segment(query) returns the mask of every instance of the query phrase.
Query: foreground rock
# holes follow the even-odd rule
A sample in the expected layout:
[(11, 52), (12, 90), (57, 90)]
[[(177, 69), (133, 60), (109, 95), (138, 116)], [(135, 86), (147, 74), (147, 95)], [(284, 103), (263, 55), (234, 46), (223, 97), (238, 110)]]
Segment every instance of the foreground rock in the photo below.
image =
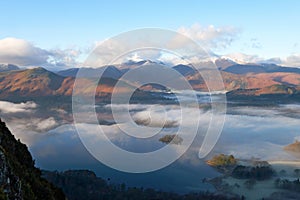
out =
[(7, 128), (4, 122), (0, 121), (0, 199), (13, 200), (62, 200), (66, 199), (62, 191), (41, 177), (41, 171), (34, 166), (34, 162), (26, 146), (19, 141), (17, 141)]

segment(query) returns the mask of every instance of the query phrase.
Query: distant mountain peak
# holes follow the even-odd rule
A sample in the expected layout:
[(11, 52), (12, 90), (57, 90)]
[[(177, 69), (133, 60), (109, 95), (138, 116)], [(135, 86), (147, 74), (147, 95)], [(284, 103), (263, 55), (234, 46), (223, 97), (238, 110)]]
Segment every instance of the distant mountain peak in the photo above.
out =
[(224, 71), (236, 74), (240, 74), (257, 73), (271, 73), (276, 72), (295, 73), (300, 74), (300, 70), (299, 68), (287, 67), (283, 67), (279, 65), (274, 64), (262, 63), (263, 64), (257, 63), (254, 63), (250, 64), (236, 64), (229, 66), (222, 70), (224, 70)]
[(159, 64), (164, 65), (166, 64), (161, 61), (156, 61), (148, 59), (144, 60), (139, 60), (137, 61), (133, 60), (129, 60), (119, 65), (124, 66), (138, 66), (150, 64)]
[(49, 71), (46, 69), (42, 67), (37, 67), (33, 68), (25, 70), (23, 71), (28, 75), (43, 76), (50, 76), (54, 77), (58, 76), (58, 75), (51, 71)]
[(44, 68), (39, 66), (37, 67), (36, 67), (29, 69), (29, 71), (36, 72), (47, 72), (49, 71)]
[(17, 66), (12, 64), (7, 63), (4, 63), (0, 64), (0, 72), (4, 72), (16, 70), (20, 70), (21, 69)]
[(230, 66), (231, 66), (236, 64), (238, 64), (231, 59), (226, 57), (222, 57), (220, 58), (215, 60), (215, 63), (218, 68), (223, 69), (224, 69)]
[[(119, 79), (122, 75), (121, 71), (116, 67), (112, 65), (108, 65), (110, 66), (106, 66), (95, 68), (72, 68), (56, 72), (58, 73), (55, 74), (57, 74), (64, 77), (99, 77), (101, 73), (102, 77), (108, 78)], [(78, 74), (78, 72), (80, 69), (80, 74)]]

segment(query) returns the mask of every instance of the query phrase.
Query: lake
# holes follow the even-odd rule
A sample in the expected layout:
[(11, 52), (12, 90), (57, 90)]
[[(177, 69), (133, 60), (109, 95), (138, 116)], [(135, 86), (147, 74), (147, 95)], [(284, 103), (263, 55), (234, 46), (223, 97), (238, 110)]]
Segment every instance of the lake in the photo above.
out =
[[(225, 123), (220, 137), (212, 152), (204, 159), (198, 159), (199, 148), (203, 140), (203, 134), (207, 129), (207, 125), (210, 118), (210, 111), (202, 108), (189, 107), (190, 118), (186, 119), (185, 130), (188, 131), (188, 127), (195, 123), (194, 115), (199, 112), (201, 117), (199, 132), (194, 142), (180, 158), (168, 166), (153, 172), (143, 173), (131, 173), (121, 172), (106, 166), (94, 158), (83, 145), (73, 124), (64, 124), (47, 131), (38, 133), (22, 132), (14, 126), (13, 120), (8, 123), (8, 126), (17, 132), (17, 137), (28, 142), (32, 154), (38, 167), (50, 170), (87, 169), (94, 171), (99, 177), (103, 177), (114, 183), (125, 183), (129, 186), (147, 187), (151, 187), (163, 190), (179, 192), (183, 193), (192, 191), (207, 190), (214, 190), (213, 186), (202, 182), (203, 178), (211, 178), (220, 175), (215, 170), (205, 164), (205, 160), (218, 153), (233, 154), (235, 157), (244, 159), (257, 158), (270, 161), (294, 161), (299, 159), (283, 151), (283, 147), (288, 144), (292, 143), (295, 139), (300, 138), (300, 106), (295, 104), (267, 107), (233, 106), (228, 107)], [(118, 126), (121, 124), (112, 124), (108, 125), (102, 125), (108, 138), (116, 145), (123, 149), (133, 152), (140, 153), (158, 150), (166, 145), (158, 140), (163, 135), (175, 133), (179, 129), (176, 125), (162, 129), (158, 135), (145, 139), (140, 139), (134, 138), (123, 133)], [(152, 118), (152, 126), (158, 127), (162, 126), (161, 121), (163, 120), (167, 123), (180, 119), (180, 109), (178, 105), (156, 105), (149, 105), (135, 104), (130, 106), (131, 114), (132, 118), (146, 119), (149, 114)], [(94, 134), (96, 124), (82, 123), (82, 127)], [(110, 113), (110, 105), (101, 105), (99, 111)], [(121, 116), (124, 105), (117, 105)], [(180, 148), (180, 145), (171, 144), (173, 149)], [(114, 157), (110, 159), (125, 159), (123, 158)], [(28, 139), (30, 134), (35, 139)], [(152, 163), (144, 162), (144, 166)], [(111, 121), (111, 116), (106, 118)], [(96, 138), (100, 141), (102, 138)]]

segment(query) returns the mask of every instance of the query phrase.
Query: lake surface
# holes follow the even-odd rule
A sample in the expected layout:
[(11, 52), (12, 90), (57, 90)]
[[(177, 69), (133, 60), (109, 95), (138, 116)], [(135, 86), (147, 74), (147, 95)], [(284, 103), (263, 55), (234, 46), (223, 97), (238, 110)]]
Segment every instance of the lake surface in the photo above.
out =
[[(218, 153), (231, 154), (238, 158), (247, 159), (255, 157), (263, 160), (276, 161), (280, 160), (285, 161), (296, 161), (300, 159), (283, 151), (283, 147), (288, 144), (292, 143), (295, 139), (300, 138), (300, 105), (291, 104), (289, 105), (280, 105), (273, 107), (266, 107), (232, 106), (228, 108), (225, 123), (220, 137), (212, 152), (203, 160), (198, 158), (199, 148), (202, 142), (210, 120), (211, 114), (209, 110), (190, 106), (187, 107), (189, 114), (185, 120), (186, 124), (184, 124), (186, 135), (190, 134), (187, 130), (196, 123), (195, 115), (200, 113), (201, 118), (199, 132), (191, 146), (180, 158), (165, 168), (153, 172), (137, 174), (121, 172), (106, 166), (94, 158), (83, 145), (73, 124), (64, 124), (49, 130), (37, 132), (23, 131), (24, 127), (20, 125), (20, 119), (10, 118), (8, 125), (16, 135), (19, 138), (27, 143), (38, 167), (50, 170), (87, 169), (94, 171), (100, 177), (105, 178), (115, 183), (126, 183), (126, 185), (142, 187), (151, 187), (168, 191), (185, 192), (204, 190), (214, 190), (213, 186), (202, 182), (203, 178), (211, 178), (220, 175), (215, 170), (205, 164), (205, 160)], [(158, 140), (162, 136), (168, 134), (176, 133), (178, 127), (174, 121), (179, 121), (181, 114), (179, 105), (147, 105), (135, 104), (130, 106), (130, 113), (133, 119), (137, 119), (147, 121), (147, 117), (151, 116), (151, 126), (162, 128), (158, 135), (145, 139), (138, 139), (127, 135), (122, 132), (118, 126), (125, 126), (121, 124), (114, 124), (102, 125), (108, 138), (116, 145), (125, 150), (138, 153), (149, 152), (161, 149), (166, 145)], [(109, 115), (111, 105), (101, 105), (98, 112), (107, 112), (104, 118), (108, 121), (112, 119)], [(93, 134), (96, 124), (82, 123), (81, 125)], [(125, 105), (114, 105), (118, 107), (119, 115), (121, 115)], [(171, 124), (163, 129), (161, 121)], [(175, 150), (183, 146), (172, 144)], [(111, 159), (119, 159), (115, 157)]]
[[(183, 156), (169, 166), (154, 172), (138, 174), (121, 172), (106, 166), (95, 159), (85, 148), (81, 142), (73, 124), (66, 124), (42, 134), (42, 137), (34, 143), (29, 146), (38, 167), (50, 170), (87, 169), (95, 171), (98, 176), (109, 179), (111, 182), (120, 183), (126, 183), (126, 185), (142, 187), (151, 187), (164, 190), (180, 192), (184, 192), (204, 190), (214, 190), (211, 185), (202, 182), (202, 178), (211, 178), (219, 175), (215, 170), (205, 164), (205, 160), (198, 158), (199, 145), (202, 143), (203, 137), (197, 137), (193, 144)], [(300, 138), (300, 118), (299, 105), (280, 105), (276, 107), (234, 107), (228, 108), (228, 112), (223, 130), (220, 138), (217, 144), (207, 158), (219, 153), (232, 154), (238, 158), (249, 159), (253, 157), (271, 161), (281, 160), (288, 161), (298, 159), (282, 150), (284, 146), (293, 142), (295, 139)], [(118, 146), (129, 151), (136, 152), (144, 152), (153, 151), (162, 148), (165, 144), (158, 141), (159, 136), (144, 140), (122, 135), (116, 130), (116, 125), (106, 125), (105, 129), (113, 143)], [(148, 108), (147, 105), (131, 105), (134, 114), (138, 114), (142, 116)], [(169, 119), (176, 119), (178, 114), (177, 107), (170, 106), (165, 108)], [(203, 124), (207, 124), (209, 116), (206, 111), (201, 111), (201, 117), (203, 117)], [(163, 129), (162, 135), (176, 132), (176, 127)], [(190, 123), (193, 124), (193, 110), (191, 113)], [(97, 125), (85, 124), (90, 129)], [(159, 119), (158, 112), (153, 115)], [(124, 160), (126, 163), (126, 158), (119, 158)], [(119, 105), (120, 109), (123, 105)]]

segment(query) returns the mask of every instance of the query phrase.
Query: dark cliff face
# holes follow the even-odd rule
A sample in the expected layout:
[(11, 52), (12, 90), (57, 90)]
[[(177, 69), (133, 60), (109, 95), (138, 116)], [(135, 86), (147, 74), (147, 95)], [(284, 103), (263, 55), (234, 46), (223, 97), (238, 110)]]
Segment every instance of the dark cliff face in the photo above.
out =
[(27, 200), (41, 200), (39, 199), (48, 200), (56, 200), (65, 199), (63, 192), (41, 177), (41, 171), (34, 166), (34, 162), (25, 144), (23, 144), (13, 136), (6, 126), (5, 123), (0, 120), (0, 199), (12, 199), (17, 200), (22, 199)]

